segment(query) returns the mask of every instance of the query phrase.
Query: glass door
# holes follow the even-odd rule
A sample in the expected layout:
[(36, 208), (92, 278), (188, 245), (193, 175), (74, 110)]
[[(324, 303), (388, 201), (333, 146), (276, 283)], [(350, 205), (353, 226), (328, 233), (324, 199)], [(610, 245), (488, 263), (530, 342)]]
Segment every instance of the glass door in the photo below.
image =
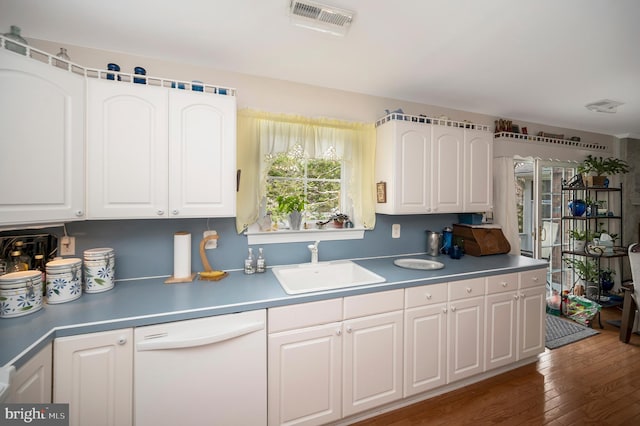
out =
[(577, 164), (554, 161), (543, 161), (539, 159), (517, 159), (513, 162), (515, 166), (517, 202), (522, 255), (547, 260), (549, 264), (547, 282), (555, 289), (560, 290), (562, 267), (562, 241), (569, 240), (561, 238), (562, 196), (562, 180), (570, 180), (576, 173)]

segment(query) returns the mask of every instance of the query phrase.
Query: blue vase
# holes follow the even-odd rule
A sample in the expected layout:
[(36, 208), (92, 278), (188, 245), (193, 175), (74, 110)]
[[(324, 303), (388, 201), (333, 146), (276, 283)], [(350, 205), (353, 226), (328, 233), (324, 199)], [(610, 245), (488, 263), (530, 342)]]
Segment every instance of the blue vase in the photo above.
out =
[[(139, 67), (139, 66), (134, 68), (134, 73), (137, 75), (146, 75), (146, 71), (143, 67)], [(146, 78), (134, 77), (133, 81), (135, 82), (133, 83), (144, 84), (146, 83)]]
[(577, 216), (578, 217), (584, 215), (586, 211), (586, 203), (582, 200), (574, 200), (570, 202), (569, 202), (568, 206), (570, 211), (573, 216)]
[[(120, 71), (120, 68), (118, 64), (112, 63), (108, 63), (107, 65), (107, 69), (111, 71)], [(116, 79), (115, 78), (115, 75), (111, 73), (107, 73), (107, 79), (112, 80)], [(120, 80), (120, 75), (118, 75), (118, 80)]]

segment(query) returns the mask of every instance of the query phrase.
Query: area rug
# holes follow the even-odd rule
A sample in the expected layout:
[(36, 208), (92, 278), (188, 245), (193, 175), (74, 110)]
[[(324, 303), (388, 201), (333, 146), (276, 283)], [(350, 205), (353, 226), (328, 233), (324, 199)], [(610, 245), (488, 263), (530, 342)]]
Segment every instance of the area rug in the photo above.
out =
[(554, 349), (586, 338), (600, 333), (599, 332), (575, 322), (552, 315), (546, 315), (546, 323), (545, 346), (550, 349)]

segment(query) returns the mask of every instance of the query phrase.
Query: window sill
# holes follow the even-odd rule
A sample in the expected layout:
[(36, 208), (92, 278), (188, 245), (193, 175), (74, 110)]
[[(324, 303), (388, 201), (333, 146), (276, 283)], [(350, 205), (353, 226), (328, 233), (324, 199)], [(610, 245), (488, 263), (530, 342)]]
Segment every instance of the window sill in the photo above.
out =
[(342, 240), (363, 239), (365, 228), (347, 228), (309, 229), (302, 229), (298, 231), (284, 230), (265, 232), (259, 231), (259, 227), (254, 224), (249, 227), (245, 234), (248, 238), (248, 245), (302, 242), (327, 241), (334, 240)]

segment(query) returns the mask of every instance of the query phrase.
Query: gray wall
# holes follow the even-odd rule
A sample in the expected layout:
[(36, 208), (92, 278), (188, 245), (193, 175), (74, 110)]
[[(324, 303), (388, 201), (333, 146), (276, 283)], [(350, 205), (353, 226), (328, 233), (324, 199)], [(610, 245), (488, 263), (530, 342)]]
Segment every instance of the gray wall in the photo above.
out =
[[(66, 223), (68, 235), (76, 237), (76, 257), (81, 257), (85, 249), (103, 247), (113, 247), (116, 254), (116, 279), (122, 279), (173, 275), (173, 234), (178, 231), (189, 231), (192, 235), (192, 272), (203, 271), (198, 246), (206, 229), (214, 229), (219, 233), (218, 248), (206, 251), (208, 260), (213, 268), (226, 270), (241, 269), (247, 253), (247, 236), (235, 233), (235, 218), (220, 219), (210, 219), (207, 228), (207, 219), (168, 219), (89, 221)], [(456, 214), (443, 215), (410, 215), (398, 216), (378, 215), (375, 230), (365, 231), (365, 238), (360, 240), (324, 241), (319, 244), (320, 261), (348, 258), (354, 258), (425, 252), (425, 229), (439, 231), (459, 221)], [(306, 243), (287, 243), (262, 245), (268, 265), (310, 262), (310, 256)], [(401, 224), (401, 239), (391, 239), (391, 226), (396, 223)], [(62, 227), (36, 231), (38, 233), (49, 232), (60, 237), (64, 234)], [(253, 246), (256, 253), (258, 246)], [(15, 231), (7, 233), (15, 235)], [(26, 230), (21, 233), (30, 233)]]

